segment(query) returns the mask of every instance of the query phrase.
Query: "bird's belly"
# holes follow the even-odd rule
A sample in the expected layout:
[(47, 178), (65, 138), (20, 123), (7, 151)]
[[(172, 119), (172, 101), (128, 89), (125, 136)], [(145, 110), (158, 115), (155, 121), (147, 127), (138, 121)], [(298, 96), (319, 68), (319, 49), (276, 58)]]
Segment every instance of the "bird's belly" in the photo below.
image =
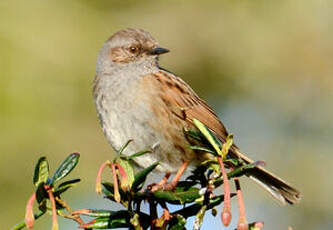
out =
[[(119, 150), (128, 140), (133, 140), (122, 153), (126, 155), (130, 155), (136, 152), (146, 150), (151, 150), (152, 152), (136, 158), (134, 160), (138, 166), (145, 168), (158, 161), (161, 162), (156, 169), (162, 172), (169, 172), (173, 173), (177, 171), (186, 157), (184, 156), (185, 147), (181, 147), (174, 144), (172, 139), (162, 131), (166, 130), (159, 130), (159, 126), (160, 122), (150, 109), (142, 102), (133, 100), (130, 104), (129, 101), (120, 103), (116, 100), (111, 101), (104, 101), (96, 102), (97, 109), (104, 134), (109, 142), (115, 150)], [(175, 135), (179, 135), (179, 139), (184, 139), (184, 145), (186, 145), (184, 136), (183, 138), (182, 126), (177, 131), (176, 129)]]

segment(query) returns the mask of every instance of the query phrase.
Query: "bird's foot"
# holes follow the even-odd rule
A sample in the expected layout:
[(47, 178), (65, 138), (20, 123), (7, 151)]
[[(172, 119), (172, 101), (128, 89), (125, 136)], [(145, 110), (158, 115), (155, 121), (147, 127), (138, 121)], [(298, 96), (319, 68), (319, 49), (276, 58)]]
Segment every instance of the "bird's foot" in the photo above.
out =
[(150, 191), (153, 192), (160, 190), (167, 191), (172, 191), (176, 188), (177, 184), (177, 182), (170, 181), (172, 182), (161, 184), (156, 184), (152, 185)]
[(167, 186), (168, 182), (167, 182), (171, 174), (171, 173), (167, 172), (169, 173), (166, 173), (162, 180), (158, 183), (153, 183), (147, 186), (147, 190), (150, 192), (154, 192), (158, 190), (166, 190), (165, 188), (169, 187)]
[(157, 184), (152, 184), (147, 187), (148, 190), (152, 192), (154, 192), (158, 190), (164, 190), (171, 191), (175, 189), (181, 177), (185, 171), (189, 164), (189, 162), (185, 161), (184, 160), (182, 165), (175, 176), (170, 183), (167, 182), (171, 174), (170, 173), (166, 173), (163, 179)]

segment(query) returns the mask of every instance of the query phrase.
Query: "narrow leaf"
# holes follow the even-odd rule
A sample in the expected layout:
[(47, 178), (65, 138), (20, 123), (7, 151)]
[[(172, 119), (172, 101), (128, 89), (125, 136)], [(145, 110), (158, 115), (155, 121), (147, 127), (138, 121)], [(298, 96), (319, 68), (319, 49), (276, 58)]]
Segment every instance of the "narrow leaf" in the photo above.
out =
[(161, 201), (167, 202), (173, 204), (180, 204), (191, 203), (193, 202), (200, 197), (199, 190), (198, 188), (192, 187), (191, 188), (185, 191), (177, 191), (177, 189), (174, 191), (167, 191), (159, 190), (153, 193), (154, 197), (155, 198)]
[[(110, 199), (114, 201), (116, 201), (114, 195), (114, 185), (112, 183), (108, 182), (102, 182), (103, 187), (102, 191), (103, 193), (106, 197), (106, 198)], [(123, 201), (127, 201), (127, 198), (126, 193), (123, 192), (125, 191), (119, 190), (120, 197), (121, 199), (119, 200)]]
[(202, 151), (210, 153), (215, 154), (215, 152), (208, 148), (200, 146), (189, 146), (189, 148), (193, 150)]
[(45, 185), (45, 183), (43, 182), (39, 184), (37, 188), (35, 193), (36, 195), (36, 199), (38, 204), (39, 204), (44, 201), (44, 200), (48, 198), (48, 196), (47, 192), (44, 187)]
[(184, 129), (185, 134), (189, 137), (194, 139), (200, 142), (202, 142), (204, 139), (204, 137), (199, 131), (195, 130), (190, 130), (192, 129), (188, 130)]
[(72, 153), (63, 161), (54, 174), (50, 182), (51, 186), (52, 185), (66, 176), (74, 169), (77, 164), (79, 160), (80, 154), (78, 153)]
[(215, 150), (218, 154), (222, 156), (222, 153), (220, 149), (220, 145), (221, 145), (217, 139), (205, 125), (198, 120), (197, 119), (193, 119), (193, 121), (195, 125), (199, 130), (205, 137)]
[(76, 183), (80, 182), (80, 179), (73, 179), (62, 183), (54, 189), (54, 195), (57, 196), (58, 196), (69, 189), (70, 188), (76, 185)]
[(72, 212), (72, 215), (83, 215), (93, 217), (109, 217), (116, 213), (116, 212), (108, 210), (102, 210), (86, 209), (83, 209), (79, 210)]
[(139, 172), (135, 175), (133, 184), (132, 185), (132, 189), (135, 191), (137, 191), (139, 185), (140, 186), (146, 179), (147, 175), (151, 172), (158, 166), (159, 162), (155, 162), (155, 163), (144, 169)]
[(141, 151), (133, 154), (125, 158), (128, 160), (133, 160), (135, 158), (139, 157), (148, 153), (152, 153), (151, 152), (150, 150), (144, 150), (146, 151)]
[(42, 182), (46, 183), (49, 175), (49, 166), (46, 157), (40, 157), (35, 167), (33, 179), (33, 183), (36, 187)]
[(122, 155), (123, 152), (127, 147), (133, 140), (131, 139), (127, 141), (121, 148), (118, 152), (119, 155)]
[(72, 179), (64, 182), (57, 186), (57, 188), (55, 190), (63, 188), (63, 187), (72, 186), (81, 181), (81, 179), (77, 179), (79, 178), (76, 179)]
[(226, 157), (229, 151), (229, 150), (233, 143), (233, 134), (229, 134), (227, 137), (226, 142), (223, 144), (222, 149), (222, 159), (224, 160)]
[(80, 228), (89, 229), (109, 229), (124, 228), (128, 228), (130, 227), (129, 220), (122, 218), (111, 220), (108, 218), (98, 218), (86, 224), (81, 225)]
[(114, 212), (109, 216), (111, 217), (102, 217), (95, 219), (92, 221), (86, 224), (81, 225), (80, 228), (91, 229), (104, 229), (123, 228), (130, 227), (130, 216), (127, 210), (121, 210), (120, 211)]

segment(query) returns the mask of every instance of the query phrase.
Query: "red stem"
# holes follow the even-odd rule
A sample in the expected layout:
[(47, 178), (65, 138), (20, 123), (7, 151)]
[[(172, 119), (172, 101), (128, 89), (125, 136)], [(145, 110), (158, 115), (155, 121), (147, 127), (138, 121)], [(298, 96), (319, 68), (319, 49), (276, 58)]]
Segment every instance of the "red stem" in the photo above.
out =
[(117, 167), (121, 176), (123, 179), (127, 179), (127, 174), (123, 168), (119, 163), (116, 163), (114, 164), (116, 168)]
[(234, 178), (234, 180), (236, 188), (238, 201), (239, 211), (239, 218), (237, 230), (248, 230), (248, 222), (247, 224), (245, 209), (243, 197), (241, 189), (239, 180), (238, 178)]
[(230, 209), (231, 209), (230, 198), (230, 187), (229, 183), (223, 162), (221, 156), (218, 156), (217, 158), (220, 165), (221, 170), (223, 178), (224, 192), (224, 206), (222, 214), (222, 223), (226, 226), (228, 226), (230, 224), (232, 216)]
[(101, 194), (102, 188), (101, 183), (101, 179), (102, 173), (104, 169), (104, 168), (111, 162), (107, 161), (106, 162), (102, 164), (98, 171), (98, 173), (96, 179), (96, 192), (99, 194)]
[(35, 218), (34, 219), (33, 208), (33, 204), (36, 199), (36, 195), (34, 192), (31, 197), (29, 199), (26, 206), (25, 223), (28, 229), (32, 229), (34, 224)]
[(117, 202), (120, 202), (120, 198), (119, 189), (117, 176), (115, 166), (115, 164), (111, 163), (109, 164), (111, 164), (111, 168), (113, 176), (114, 188), (114, 197)]
[(49, 196), (50, 202), (51, 200), (52, 214), (52, 230), (58, 230), (58, 229), (57, 212), (55, 200), (52, 190), (50, 186), (45, 186), (45, 190), (46, 189)]
[(114, 163), (116, 168), (117, 168), (119, 172), (122, 179), (120, 185), (121, 183), (121, 187), (123, 191), (125, 191), (129, 190), (129, 185), (128, 176), (123, 167), (118, 163)]
[(87, 209), (82, 209), (74, 211), (70, 214), (75, 215), (87, 214), (91, 213), (91, 210)]

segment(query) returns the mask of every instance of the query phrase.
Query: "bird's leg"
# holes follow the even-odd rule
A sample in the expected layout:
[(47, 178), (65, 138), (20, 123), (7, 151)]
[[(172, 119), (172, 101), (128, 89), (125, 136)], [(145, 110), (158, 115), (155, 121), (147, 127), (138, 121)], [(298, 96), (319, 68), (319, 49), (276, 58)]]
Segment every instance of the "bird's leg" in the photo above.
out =
[(165, 176), (159, 184), (154, 185), (151, 189), (152, 192), (154, 192), (161, 189), (166, 190), (173, 190), (177, 185), (181, 177), (184, 173), (189, 164), (189, 162), (187, 161), (183, 161), (183, 163), (179, 170), (178, 169), (177, 173), (170, 183), (164, 183), (162, 182), (166, 181), (169, 176), (169, 175), (166, 174)]
[(170, 172), (167, 172), (163, 178), (158, 184), (160, 186), (164, 186), (167, 182), (171, 174)]
[(178, 171), (176, 175), (172, 180), (170, 183), (173, 187), (173, 188), (176, 187), (176, 186), (179, 181), (181, 177), (184, 173), (189, 164), (189, 162), (187, 161), (183, 161), (183, 164), (182, 165)]
[(244, 202), (241, 190), (240, 183), (238, 178), (234, 178), (235, 185), (237, 194), (239, 210), (239, 218), (238, 223), (237, 230), (248, 230), (248, 224), (246, 218)]
[(160, 182), (156, 184), (157, 183), (153, 183), (147, 186), (147, 190), (146, 191), (154, 192), (161, 189), (164, 189), (165, 184), (167, 184), (167, 182), (171, 174), (170, 172), (167, 172)]

